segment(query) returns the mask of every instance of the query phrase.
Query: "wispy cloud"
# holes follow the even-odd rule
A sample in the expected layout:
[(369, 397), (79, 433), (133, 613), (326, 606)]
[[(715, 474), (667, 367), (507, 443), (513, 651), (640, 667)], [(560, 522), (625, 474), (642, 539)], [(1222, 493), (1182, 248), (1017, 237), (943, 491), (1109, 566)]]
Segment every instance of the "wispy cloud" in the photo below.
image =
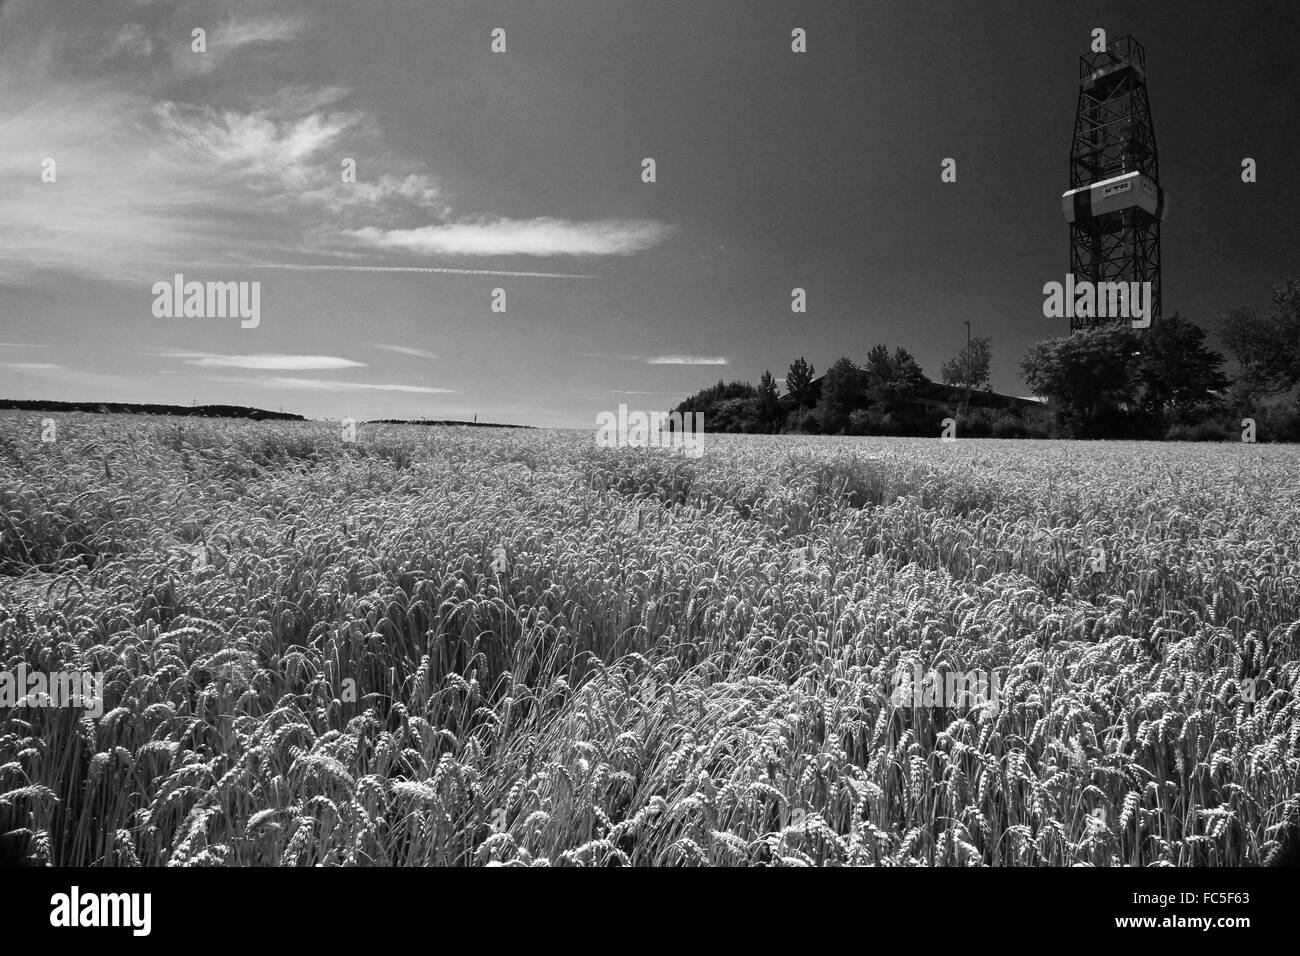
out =
[(170, 350), (154, 350), (159, 356), (181, 360), (185, 364), (208, 368), (235, 368), (255, 370), (322, 370), (365, 367), (365, 363), (334, 356), (265, 353), (236, 355), (228, 355), (198, 352), (189, 352)]
[(671, 355), (648, 358), (645, 364), (654, 365), (728, 365), (728, 360), (724, 357), (710, 357), (696, 356)]
[(441, 388), (398, 384), (364, 383), (290, 377), (210, 376), (210, 380), (221, 383), (263, 388), (309, 390), (336, 392), (392, 392), (434, 394), (453, 394), (456, 390)]
[(226, 20), (211, 34), (209, 47), (221, 50), (234, 50), (251, 44), (281, 42), (292, 39), (304, 28), (306, 22), (301, 18), (289, 16), (279, 16), (244, 20)]
[[(193, 71), (222, 70), (223, 80), (244, 66), (233, 54), (262, 47), (281, 53), (309, 28), (302, 16), (250, 15), (243, 4), (232, 6), (242, 14), (207, 27), (208, 54), (190, 51), (188, 19), (151, 5), (148, 26), (131, 14), (105, 38), (102, 24), (69, 20), (46, 30), (34, 14), (0, 37), (0, 142), (33, 145), (0, 154), (0, 283), (29, 282), (43, 271), (79, 274), (114, 282), (139, 282), (188, 262), (209, 261), (240, 269), (253, 264), (294, 271), (423, 271), (434, 274), (591, 279), (593, 275), (379, 262), (344, 266), (285, 263), (288, 258), (366, 254), (398, 257), (576, 257), (627, 256), (660, 245), (673, 229), (653, 220), (611, 218), (580, 221), (553, 216), (522, 219), (456, 208), (432, 169), (389, 145), (376, 115), (344, 105), (351, 92), (342, 86), (281, 86), (250, 93), (248, 84), (204, 83), (206, 102), (186, 102), (178, 96), (193, 89)], [(358, 160), (356, 182), (346, 182), (340, 174), (343, 156)], [(55, 182), (40, 180), (45, 157), (58, 163)], [(97, 59), (78, 55), (97, 43), (105, 53)]]
[(376, 349), (383, 350), (405, 355), (429, 359), (438, 359), (438, 355), (429, 351), (407, 346), (374, 343), (370, 346)]
[(250, 46), (280, 43), (295, 39), (305, 26), (305, 19), (289, 16), (270, 16), (248, 19), (228, 19), (211, 27), (204, 26), (206, 37), (206, 52), (194, 52), (191, 43), (176, 47), (174, 62), (179, 69), (200, 73), (208, 73), (223, 65), (227, 59)]
[(23, 371), (59, 369), (64, 367), (62, 365), (49, 363), (0, 363), (0, 367), (16, 370)]
[(321, 264), (315, 265), (260, 263), (246, 266), (250, 268), (308, 272), (359, 272), (444, 274), (476, 276), (587, 279), (599, 278), (595, 275), (560, 273), (439, 267), (352, 265)]
[(518, 255), (541, 256), (627, 256), (661, 243), (671, 230), (658, 222), (614, 219), (583, 222), (544, 217), (527, 220), (503, 219), (459, 222), (408, 229), (383, 230), (367, 227), (346, 232), (362, 243), (376, 248), (423, 254), (477, 256)]

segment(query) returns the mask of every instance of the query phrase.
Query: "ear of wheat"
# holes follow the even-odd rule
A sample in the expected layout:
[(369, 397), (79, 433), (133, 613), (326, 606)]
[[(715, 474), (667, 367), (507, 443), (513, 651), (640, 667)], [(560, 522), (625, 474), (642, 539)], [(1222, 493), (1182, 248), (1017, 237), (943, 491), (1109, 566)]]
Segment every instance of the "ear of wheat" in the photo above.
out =
[[(0, 644), (5, 672), (85, 670), (103, 675), (103, 713), (22, 705), (0, 711), (0, 855), (6, 861), (78, 866), (237, 865), (1253, 865), (1292, 858), (1300, 844), (1296, 554), (1300, 517), (1295, 450), (1261, 445), (1258, 469), (1240, 474), (1227, 446), (871, 440), (719, 437), (713, 455), (697, 460), (596, 448), (574, 433), (496, 433), (375, 425), (344, 445), (326, 425), (205, 422), (176, 428), (146, 417), (70, 417), (58, 444), (36, 449), (30, 415), (0, 415)], [(965, 693), (970, 674), (997, 688), (992, 701)], [(1104, 572), (1088, 563), (1100, 541), (1108, 557)]]

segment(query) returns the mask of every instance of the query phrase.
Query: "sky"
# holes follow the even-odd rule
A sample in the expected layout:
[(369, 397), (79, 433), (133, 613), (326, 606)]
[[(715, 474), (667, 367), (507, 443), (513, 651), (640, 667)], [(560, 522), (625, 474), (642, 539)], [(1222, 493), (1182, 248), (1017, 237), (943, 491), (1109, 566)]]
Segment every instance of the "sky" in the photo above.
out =
[[(700, 0), (280, 2), (245, 0), (0, 0), (0, 398), (249, 405), (319, 418), (442, 418), (586, 428), (606, 409), (665, 409), (718, 379), (755, 381), (768, 369), (779, 379), (799, 355), (823, 372), (841, 354), (861, 362), (875, 343), (908, 348), (932, 378), (972, 331), (993, 343), (992, 387), (1024, 395), (1019, 359), (1035, 340), (1068, 333), (1068, 320), (1043, 318), (1043, 284), (1063, 280), (1070, 258), (1059, 196), (1067, 187), (1079, 63), (1096, 27), (1145, 44), (1150, 100), (1169, 212), (1162, 233), (1164, 308), (1204, 325), (1236, 305), (1266, 306), (1275, 283), (1300, 271), (1300, 4), (1265, 0), (1236, 12), (1216, 2), (1061, 2)], [(180, 273), (186, 281), (258, 283), (258, 320), (170, 315), (154, 289)], [(1244, 157), (1257, 161), (1257, 183), (1240, 181)], [(943, 159), (957, 160), (957, 182), (941, 182)], [(807, 312), (791, 311), (793, 289), (805, 289)], [(806, 53), (791, 50), (794, 29), (806, 30)]]

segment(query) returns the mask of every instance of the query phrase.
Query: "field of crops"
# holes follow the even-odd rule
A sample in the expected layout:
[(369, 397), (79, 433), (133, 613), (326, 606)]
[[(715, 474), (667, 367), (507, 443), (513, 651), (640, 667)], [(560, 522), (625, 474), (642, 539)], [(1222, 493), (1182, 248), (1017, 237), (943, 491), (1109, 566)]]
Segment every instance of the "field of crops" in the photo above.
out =
[[(0, 708), (0, 817), (8, 855), (61, 865), (1257, 865), (1294, 857), (1299, 830), (1300, 451), (1285, 446), (708, 436), (704, 457), (596, 447), (592, 434), (363, 425), (349, 444), (334, 426), (71, 415), (59, 418), (56, 441), (43, 443), (41, 415), (0, 416), (0, 667), (103, 672), (106, 703), (98, 720), (72, 708)], [(898, 672), (988, 672), (1000, 678), (995, 702), (922, 707), (893, 695)]]

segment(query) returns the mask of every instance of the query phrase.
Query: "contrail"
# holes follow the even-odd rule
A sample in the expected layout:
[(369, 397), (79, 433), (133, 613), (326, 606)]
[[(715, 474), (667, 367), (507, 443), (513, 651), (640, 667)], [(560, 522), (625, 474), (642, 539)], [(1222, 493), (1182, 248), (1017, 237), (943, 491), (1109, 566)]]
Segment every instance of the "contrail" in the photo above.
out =
[[(325, 265), (281, 264), (260, 264), (237, 266), (229, 263), (222, 268), (241, 268), (274, 269), (286, 271), (330, 271), (363, 272), (425, 273), (442, 274), (511, 277), (589, 279), (599, 278), (593, 275), (470, 269), (438, 267)], [(195, 263), (201, 267), (209, 267), (208, 263)]]

